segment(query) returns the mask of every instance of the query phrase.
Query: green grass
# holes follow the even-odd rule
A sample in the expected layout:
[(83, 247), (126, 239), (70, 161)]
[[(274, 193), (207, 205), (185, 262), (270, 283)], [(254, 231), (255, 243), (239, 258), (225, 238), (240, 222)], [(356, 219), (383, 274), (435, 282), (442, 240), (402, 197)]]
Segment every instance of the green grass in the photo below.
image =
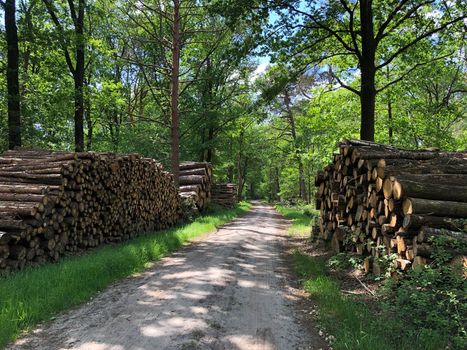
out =
[(326, 274), (326, 268), (325, 259), (317, 257), (312, 257), (295, 251), (294, 258), (295, 270), (298, 276), (302, 279), (304, 288), (311, 296), (313, 300), (317, 303), (319, 311), (319, 323), (325, 328), (327, 332), (335, 337), (336, 341), (332, 344), (334, 349), (348, 349), (389, 350), (394, 348), (386, 342), (386, 339), (380, 337), (379, 331), (375, 327), (374, 320), (368, 310), (365, 306), (350, 299), (344, 297), (341, 293), (338, 283)]
[(146, 234), (118, 245), (110, 246), (103, 246), (82, 256), (66, 258), (56, 264), (49, 264), (36, 268), (28, 268), (20, 272), (0, 278), (0, 347), (4, 346), (11, 341), (22, 331), (30, 328), (39, 322), (47, 320), (59, 312), (80, 304), (84, 302), (113, 282), (142, 271), (153, 261), (157, 260), (179, 248), (193, 238), (213, 230), (237, 216), (248, 211), (250, 207), (249, 203), (242, 202), (234, 209), (219, 211), (197, 218), (194, 222), (153, 234)]
[[(428, 320), (423, 321), (424, 310), (414, 310), (414, 305), (388, 308), (384, 306), (380, 299), (373, 300), (375, 304), (371, 306), (360, 297), (343, 295), (338, 279), (328, 272), (327, 258), (322, 256), (310, 256), (297, 250), (293, 255), (294, 269), (304, 288), (316, 303), (319, 311), (318, 322), (325, 328), (326, 332), (335, 338), (332, 347), (336, 350), (348, 350), (352, 349), (365, 350), (391, 350), (395, 349), (404, 350), (434, 350), (445, 349), (447, 344), (451, 344), (449, 348), (454, 350), (459, 342), (452, 343), (452, 335), (438, 331), (434, 329), (421, 327), (410, 320), (411, 315), (421, 317), (420, 323), (425, 324)], [(318, 217), (317, 213), (309, 207), (290, 207), (276, 204), (277, 211), (293, 222), (289, 230), (291, 236), (298, 235), (302, 236), (310, 233), (310, 223)], [(410, 300), (416, 298), (412, 304), (417, 304), (417, 301), (423, 300), (423, 296), (415, 287), (413, 295), (407, 296)], [(402, 291), (395, 288), (397, 295), (403, 295)], [(426, 302), (419, 306), (423, 308), (429, 307)], [(391, 298), (390, 302), (396, 300)]]
[[(450, 339), (445, 335), (435, 332), (412, 327), (399, 314), (397, 318), (384, 313), (377, 314), (368, 307), (368, 305), (351, 296), (342, 295), (338, 281), (328, 274), (325, 258), (321, 257), (310, 256), (296, 251), (294, 255), (294, 268), (296, 273), (302, 281), (305, 290), (317, 304), (319, 310), (318, 321), (325, 328), (327, 332), (335, 337), (332, 347), (336, 350), (347, 350), (351, 349), (368, 350), (391, 350), (395, 349), (404, 350), (437, 350), (445, 348)], [(404, 317), (410, 317), (409, 313)]]
[(292, 223), (288, 231), (291, 236), (300, 236), (309, 235), (311, 231), (311, 221), (315, 219), (318, 215), (316, 211), (309, 206), (295, 207), (289, 207), (281, 205), (276, 205), (276, 210), (286, 218), (292, 221)]
[[(451, 343), (450, 349), (455, 349), (456, 345), (452, 343), (452, 335), (444, 334), (434, 329), (420, 327), (409, 321), (410, 315), (423, 314), (423, 310), (413, 310), (416, 306), (384, 308), (380, 299), (374, 300), (375, 305), (369, 306), (361, 297), (344, 295), (341, 290), (339, 281), (328, 272), (328, 262), (326, 257), (320, 256), (310, 256), (299, 251), (293, 253), (294, 269), (304, 288), (316, 303), (319, 310), (318, 322), (325, 328), (326, 332), (335, 338), (332, 347), (336, 350), (348, 350), (352, 349), (367, 350), (391, 350), (395, 349), (404, 350), (434, 350), (445, 349), (447, 344)], [(303, 236), (309, 233), (311, 221), (317, 218), (318, 214), (308, 206), (294, 207), (276, 205), (277, 211), (292, 222), (289, 232), (290, 236), (298, 235)], [(413, 304), (423, 297), (415, 287), (414, 294), (407, 296), (411, 300), (415, 298)], [(422, 317), (419, 321), (425, 325), (428, 320), (424, 321)], [(396, 288), (398, 295), (402, 295), (401, 291)], [(426, 302), (419, 307), (426, 308)]]

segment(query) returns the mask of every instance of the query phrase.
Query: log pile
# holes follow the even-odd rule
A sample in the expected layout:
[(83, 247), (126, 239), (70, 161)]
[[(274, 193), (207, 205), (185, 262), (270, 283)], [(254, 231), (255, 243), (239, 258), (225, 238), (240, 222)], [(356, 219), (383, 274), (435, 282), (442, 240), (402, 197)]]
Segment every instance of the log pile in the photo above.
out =
[(212, 202), (216, 204), (220, 205), (224, 207), (234, 207), (237, 202), (237, 186), (232, 183), (220, 183), (212, 185)]
[(109, 153), (76, 153), (22, 150), (5, 151), (0, 157), (0, 270), (15, 270), (30, 264), (56, 260), (67, 251), (71, 252), (109, 242), (116, 242), (127, 239), (143, 232), (162, 229), (174, 224), (178, 219), (180, 202), (171, 174), (164, 171), (162, 165), (153, 160), (134, 154), (121, 156)]
[(212, 168), (211, 163), (203, 162), (184, 162), (180, 164), (179, 181), (179, 189), (180, 197), (185, 201), (192, 202), (200, 212), (204, 211), (207, 207), (211, 199), (211, 190)]
[(398, 257), (393, 261), (397, 268), (402, 270), (429, 263), (434, 251), (431, 237), (441, 237), (445, 241), (457, 242), (451, 253), (464, 259), (467, 254), (467, 235), (466, 231), (467, 207), (467, 152), (442, 152), (435, 150), (420, 151), (404, 150), (364, 141), (344, 141), (339, 144), (339, 153), (334, 155), (333, 163), (317, 174), (314, 185), (318, 187), (316, 195), (316, 208), (320, 209), (319, 238), (330, 243), (335, 252), (351, 251), (364, 256), (365, 270), (380, 274), (382, 257), (392, 255)]

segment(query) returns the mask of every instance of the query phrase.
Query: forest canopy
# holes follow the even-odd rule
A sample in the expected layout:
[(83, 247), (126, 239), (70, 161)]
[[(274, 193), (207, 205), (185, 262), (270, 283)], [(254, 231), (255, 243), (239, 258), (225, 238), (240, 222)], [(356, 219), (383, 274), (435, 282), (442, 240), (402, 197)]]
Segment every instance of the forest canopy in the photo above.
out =
[(239, 195), (255, 198), (310, 200), (315, 172), (329, 161), (337, 141), (343, 138), (359, 138), (415, 149), (433, 147), (449, 150), (467, 149), (467, 54), (466, 50), (467, 6), (466, 1), (410, 0), (373, 1), (369, 0), (290, 1), (282, 0), (149, 0), (0, 0), (1, 25), (0, 30), (0, 149), (4, 150), (18, 146), (59, 150), (136, 152), (159, 160), (176, 174), (180, 160), (212, 161), (216, 180), (238, 183)]

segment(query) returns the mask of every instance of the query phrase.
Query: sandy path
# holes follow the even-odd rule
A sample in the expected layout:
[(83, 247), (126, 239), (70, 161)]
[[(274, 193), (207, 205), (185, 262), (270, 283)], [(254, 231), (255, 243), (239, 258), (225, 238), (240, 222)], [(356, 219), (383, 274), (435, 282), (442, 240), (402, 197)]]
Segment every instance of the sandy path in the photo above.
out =
[(171, 349), (318, 349), (322, 343), (303, 323), (288, 285), (287, 266), (281, 253), (285, 239), (285, 229), (288, 225), (270, 206), (255, 204), (251, 212), (223, 227), (218, 232), (207, 235), (193, 244), (162, 260), (141, 275), (129, 278), (108, 288), (87, 304), (60, 316), (32, 334), (17, 341), (8, 349), (37, 349), (128, 350)]

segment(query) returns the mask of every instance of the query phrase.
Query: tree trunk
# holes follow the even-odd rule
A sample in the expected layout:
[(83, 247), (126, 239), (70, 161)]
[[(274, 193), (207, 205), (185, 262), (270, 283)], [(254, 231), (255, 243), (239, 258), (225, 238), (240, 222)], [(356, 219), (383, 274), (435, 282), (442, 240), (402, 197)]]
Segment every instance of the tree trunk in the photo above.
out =
[(10, 149), (21, 146), (21, 127), (20, 104), (20, 97), (18, 71), (19, 59), (18, 36), (16, 22), (16, 4), (15, 0), (6, 0), (4, 7), (5, 11), (4, 15), (7, 47), (7, 71), (8, 113), (8, 123), (9, 145)]
[(244, 132), (242, 129), (239, 136), (239, 150), (237, 164), (237, 179), (238, 183), (237, 188), (237, 196), (241, 201), (242, 197), (244, 179), (243, 181), (242, 161), (243, 155), (243, 142)]
[(276, 199), (280, 200), (279, 196), (280, 190), (280, 175), (278, 167), (275, 167), (275, 190), (274, 199)]
[(75, 151), (79, 152), (84, 151), (84, 101), (83, 88), (84, 84), (85, 62), (84, 26), (84, 22), (85, 0), (79, 0), (78, 9), (75, 26), (76, 54), (76, 66), (74, 74), (74, 97), (75, 111), (74, 116), (75, 128), (74, 132), (75, 140)]
[[(392, 103), (390, 89), (388, 89), (387, 100), (388, 120), (388, 130), (389, 144), (392, 145), (393, 143), (393, 122)], [(387, 79), (389, 82), (390, 77), (389, 70), (389, 66), (387, 66), (387, 71), (386, 73)]]
[(299, 184), (300, 198), (305, 201), (307, 201), (307, 196), (305, 180), (303, 164), (300, 157), (298, 155), (299, 172)]
[(85, 117), (86, 115), (87, 131), (87, 135), (86, 150), (91, 152), (92, 148), (93, 136), (93, 126), (91, 114), (91, 103), (89, 95), (87, 95), (86, 102), (86, 112)]
[(462, 227), (462, 219), (457, 219), (446, 217), (441, 217), (429, 215), (405, 215), (403, 221), (403, 226), (405, 229), (416, 230), (423, 226), (429, 226), (437, 228), (443, 228), (451, 230), (460, 230)]
[(299, 197), (306, 201), (306, 192), (305, 179), (303, 167), (303, 163), (298, 150), (297, 145), (297, 140), (295, 124), (294, 116), (291, 107), (291, 103), (289, 93), (287, 89), (285, 89), (284, 94), (284, 102), (286, 109), (287, 113), (287, 117), (289, 121), (295, 152), (295, 156), (298, 166), (299, 175), (298, 179), (299, 189)]
[(173, 175), (175, 184), (178, 188), (179, 180), (178, 182), (179, 174), (179, 141), (180, 136), (179, 127), (179, 111), (178, 107), (179, 99), (179, 78), (180, 44), (180, 4), (179, 0), (173, 0), (174, 9), (173, 20), (172, 56), (171, 99), (171, 168)]
[(208, 135), (208, 144), (206, 161), (208, 162), (212, 162), (213, 158), (213, 154), (214, 152), (213, 148), (214, 130), (213, 125), (209, 126)]
[[(232, 163), (228, 168), (227, 170), (228, 174), (227, 173), (229, 183), (233, 183), (234, 179), (234, 166)], [(233, 139), (230, 139), (229, 145), (229, 149), (230, 159), (232, 159), (234, 158), (233, 149)]]
[(392, 182), (392, 197), (397, 201), (406, 197), (414, 197), (419, 198), (440, 200), (462, 202), (467, 202), (467, 186), (462, 186), (462, 183), (458, 184), (461, 186), (452, 185), (453, 184), (447, 185), (434, 182), (429, 177), (425, 179), (420, 179), (417, 181), (412, 181), (413, 177), (404, 178), (404, 175), (398, 175), (393, 182), (391, 178), (386, 178), (384, 183)]
[(448, 201), (434, 200), (418, 198), (408, 198), (403, 201), (402, 209), (404, 215), (421, 214), (441, 216), (445, 216), (455, 218), (463, 218), (467, 217), (467, 203), (462, 202)]
[(376, 43), (374, 36), (372, 5), (372, 0), (360, 0), (360, 7), (361, 32), (362, 50), (361, 56), (359, 59), (360, 63), (361, 75), (360, 101), (361, 105), (361, 121), (360, 136), (362, 140), (374, 141), (375, 125), (375, 104), (376, 94), (375, 79), (376, 69), (375, 65)]

